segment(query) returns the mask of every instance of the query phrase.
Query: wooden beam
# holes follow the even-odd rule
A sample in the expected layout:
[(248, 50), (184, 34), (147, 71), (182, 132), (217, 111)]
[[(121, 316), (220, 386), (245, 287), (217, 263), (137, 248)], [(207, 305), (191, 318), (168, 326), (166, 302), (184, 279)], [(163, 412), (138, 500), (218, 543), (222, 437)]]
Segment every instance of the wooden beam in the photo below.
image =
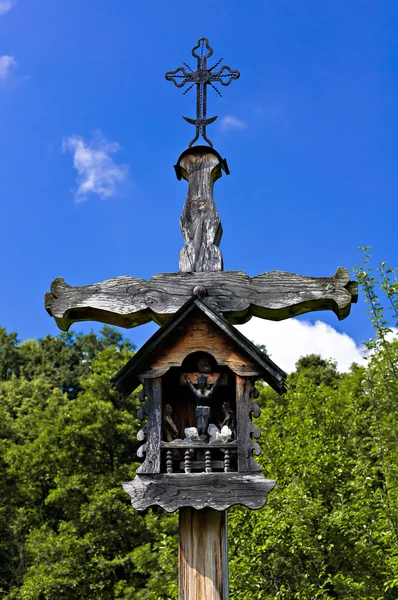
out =
[(154, 505), (159, 506), (168, 512), (173, 512), (182, 507), (189, 507), (197, 509), (210, 508), (221, 511), (227, 509), (236, 504), (240, 504), (252, 509), (258, 509), (263, 507), (267, 501), (268, 493), (275, 487), (275, 481), (266, 479), (261, 473), (240, 473), (236, 472), (224, 473), (205, 473), (137, 474), (134, 480), (123, 484), (123, 488), (130, 495), (132, 507), (138, 510), (145, 510)]
[(71, 287), (61, 278), (55, 279), (51, 286), (51, 291), (45, 294), (45, 309), (55, 320), (60, 329), (67, 331), (72, 323), (83, 321), (97, 321), (127, 328), (138, 326), (152, 320), (162, 325), (192, 296), (194, 288), (205, 287), (206, 293), (205, 302), (213, 309), (223, 314), (230, 323), (237, 324), (246, 322), (253, 316), (277, 321), (313, 311), (332, 310), (341, 321), (350, 314), (351, 303), (357, 302), (358, 292), (357, 282), (351, 281), (349, 271), (340, 267), (332, 277), (309, 277), (281, 271), (270, 271), (252, 278), (242, 271), (186, 273), (170, 273), (154, 275), (149, 281), (127, 276), (119, 277), (95, 284), (79, 287)]
[(162, 432), (162, 417), (161, 413), (162, 401), (162, 383), (161, 378), (145, 379), (142, 396), (144, 403), (139, 412), (139, 417), (142, 421), (145, 413), (149, 418), (144, 426), (137, 434), (137, 440), (146, 442), (137, 450), (137, 456), (141, 458), (145, 458), (144, 462), (138, 467), (137, 473), (160, 473), (161, 461), (159, 448), (160, 448)]
[(227, 511), (218, 512), (212, 509), (195, 510), (190, 508), (184, 508), (179, 510), (179, 600), (227, 600), (229, 596), (228, 591), (228, 547), (227, 524)]

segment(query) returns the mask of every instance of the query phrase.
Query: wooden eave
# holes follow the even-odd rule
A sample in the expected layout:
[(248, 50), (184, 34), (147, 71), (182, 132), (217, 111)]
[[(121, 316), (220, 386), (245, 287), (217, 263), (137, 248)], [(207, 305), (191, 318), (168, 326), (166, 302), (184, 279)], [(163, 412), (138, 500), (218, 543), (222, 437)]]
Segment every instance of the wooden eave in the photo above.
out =
[(192, 311), (199, 309), (223, 332), (236, 344), (238, 348), (248, 355), (257, 366), (261, 377), (276, 391), (280, 394), (286, 392), (285, 383), (286, 374), (265, 354), (261, 351), (235, 328), (220, 314), (216, 312), (196, 296), (192, 296), (142, 347), (111, 380), (120, 393), (125, 397), (131, 394), (141, 382), (140, 375), (146, 371), (151, 361), (151, 357), (154, 352), (182, 322)]

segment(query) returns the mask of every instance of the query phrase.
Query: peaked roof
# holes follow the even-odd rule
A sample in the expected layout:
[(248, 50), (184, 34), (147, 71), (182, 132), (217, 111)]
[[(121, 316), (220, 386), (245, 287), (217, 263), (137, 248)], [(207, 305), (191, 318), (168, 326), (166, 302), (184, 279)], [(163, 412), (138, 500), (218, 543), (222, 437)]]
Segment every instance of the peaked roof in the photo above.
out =
[(264, 353), (234, 327), (220, 314), (216, 312), (203, 301), (194, 295), (161, 327), (155, 333), (111, 380), (120, 393), (125, 397), (132, 393), (141, 382), (138, 377), (148, 366), (152, 354), (193, 310), (199, 309), (210, 319), (242, 350), (255, 362), (261, 371), (261, 376), (274, 390), (281, 394), (286, 391), (285, 382), (286, 374)]

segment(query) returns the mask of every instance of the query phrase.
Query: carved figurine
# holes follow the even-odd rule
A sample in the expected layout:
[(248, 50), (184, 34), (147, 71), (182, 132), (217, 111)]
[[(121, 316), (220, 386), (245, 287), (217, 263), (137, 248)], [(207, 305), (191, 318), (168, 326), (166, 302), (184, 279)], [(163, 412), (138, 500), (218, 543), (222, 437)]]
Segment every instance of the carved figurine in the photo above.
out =
[(183, 441), (187, 443), (198, 442), (200, 441), (200, 439), (198, 431), (196, 427), (189, 427), (184, 429), (184, 432), (186, 437)]
[(209, 445), (218, 441), (218, 436), (220, 435), (220, 431), (217, 425), (211, 423), (208, 427), (207, 432), (207, 433), (209, 437)]
[(210, 418), (211, 407), (210, 406), (210, 402), (217, 387), (220, 377), (217, 378), (214, 384), (208, 384), (208, 378), (205, 374), (201, 373), (197, 377), (197, 382), (195, 386), (188, 377), (185, 378), (196, 399), (196, 407), (195, 414), (197, 422), (197, 428), (200, 436), (206, 436)]
[(220, 443), (226, 443), (230, 441), (232, 437), (232, 432), (227, 425), (224, 425), (221, 430), (216, 425), (211, 423), (208, 428), (207, 432), (209, 437), (209, 444)]
[(236, 423), (235, 414), (232, 410), (228, 401), (224, 401), (221, 406), (222, 412), (224, 417), (222, 421), (219, 422), (219, 427), (221, 431), (226, 425), (231, 432), (231, 438), (234, 439), (235, 437), (235, 425)]
[(173, 411), (171, 404), (166, 404), (164, 408), (164, 414), (163, 418), (164, 432), (165, 441), (170, 442), (174, 441), (178, 436), (178, 430), (171, 416)]
[(225, 425), (221, 428), (221, 432), (220, 432), (216, 434), (216, 438), (218, 442), (226, 443), (230, 441), (232, 437), (232, 432), (227, 425)]

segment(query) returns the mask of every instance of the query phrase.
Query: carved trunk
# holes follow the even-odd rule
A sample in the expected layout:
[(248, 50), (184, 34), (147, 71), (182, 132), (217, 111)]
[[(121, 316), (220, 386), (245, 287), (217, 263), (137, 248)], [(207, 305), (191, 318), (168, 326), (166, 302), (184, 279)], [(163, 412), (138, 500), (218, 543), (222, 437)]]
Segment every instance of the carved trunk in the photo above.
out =
[(188, 181), (189, 185), (186, 201), (180, 220), (181, 230), (186, 244), (180, 253), (180, 272), (219, 271), (223, 270), (223, 261), (221, 252), (218, 246), (221, 240), (222, 232), (222, 226), (213, 196), (213, 190), (214, 182), (221, 176), (222, 160), (217, 152), (207, 147), (196, 148), (185, 151), (178, 161), (178, 175)]

